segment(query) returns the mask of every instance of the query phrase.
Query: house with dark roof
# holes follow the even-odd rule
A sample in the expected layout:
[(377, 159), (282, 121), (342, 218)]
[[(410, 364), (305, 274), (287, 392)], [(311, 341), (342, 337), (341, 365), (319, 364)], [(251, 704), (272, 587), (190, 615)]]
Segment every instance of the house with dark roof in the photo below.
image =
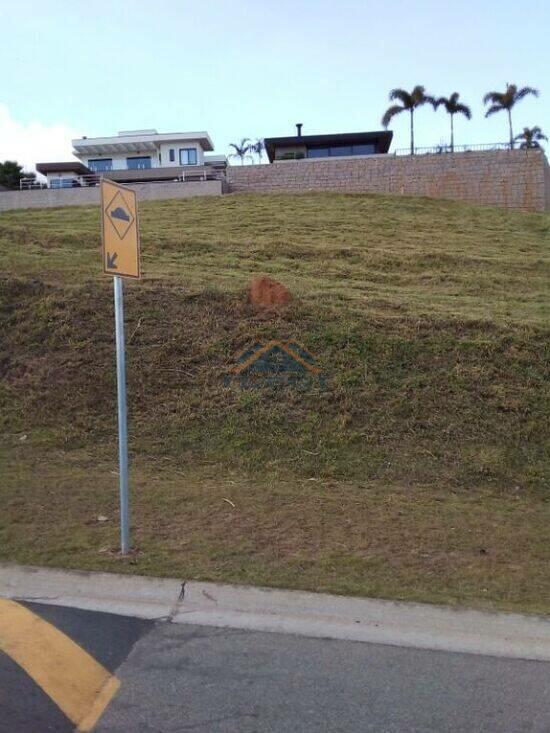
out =
[(93, 173), (88, 167), (77, 161), (73, 161), (63, 162), (41, 163), (36, 164), (36, 171), (46, 177), (49, 188), (70, 188), (82, 186), (82, 177)]
[(277, 161), (289, 160), (343, 158), (361, 157), (379, 154), (386, 154), (389, 149), (393, 135), (392, 131), (384, 131), (306, 135), (302, 135), (302, 123), (296, 124), (297, 134), (293, 136), (264, 138), (265, 148), (270, 163)]

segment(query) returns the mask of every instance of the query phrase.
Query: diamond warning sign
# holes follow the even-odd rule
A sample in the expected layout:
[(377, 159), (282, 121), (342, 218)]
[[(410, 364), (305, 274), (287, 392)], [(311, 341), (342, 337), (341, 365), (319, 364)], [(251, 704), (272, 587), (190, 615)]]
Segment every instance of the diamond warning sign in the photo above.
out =
[(137, 200), (135, 191), (125, 186), (103, 179), (101, 185), (103, 252), (104, 273), (126, 277), (140, 278), (140, 268), (139, 233), (137, 210)]

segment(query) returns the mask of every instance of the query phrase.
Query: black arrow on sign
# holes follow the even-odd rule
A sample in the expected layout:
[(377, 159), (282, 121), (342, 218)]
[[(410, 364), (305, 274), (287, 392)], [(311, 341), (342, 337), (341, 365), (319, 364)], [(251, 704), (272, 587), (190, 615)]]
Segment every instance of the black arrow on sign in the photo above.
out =
[(107, 254), (107, 269), (117, 269), (117, 265), (115, 263), (118, 256), (116, 252), (112, 254), (111, 255), (108, 251)]

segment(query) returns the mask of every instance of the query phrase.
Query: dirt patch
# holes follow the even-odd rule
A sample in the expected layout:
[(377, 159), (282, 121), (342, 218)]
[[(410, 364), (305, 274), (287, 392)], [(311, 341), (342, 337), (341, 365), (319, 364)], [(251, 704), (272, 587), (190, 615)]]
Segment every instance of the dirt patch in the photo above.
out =
[(291, 302), (292, 296), (288, 288), (281, 283), (266, 276), (254, 278), (249, 286), (248, 299), (251, 304), (257, 307), (269, 308), (286, 305)]

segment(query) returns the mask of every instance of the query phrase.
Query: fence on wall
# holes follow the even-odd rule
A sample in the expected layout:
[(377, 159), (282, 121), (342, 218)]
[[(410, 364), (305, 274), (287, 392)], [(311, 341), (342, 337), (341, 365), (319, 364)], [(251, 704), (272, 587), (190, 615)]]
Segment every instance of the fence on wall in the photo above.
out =
[[(453, 153), (466, 152), (480, 152), (485, 151), (510, 150), (510, 142), (499, 142), (497, 143), (489, 143), (466, 145), (454, 145), (453, 149), (449, 144), (441, 144), (436, 146), (426, 147), (414, 147), (414, 155)], [(406, 148), (399, 148), (394, 151), (392, 155), (410, 155), (411, 151), (410, 146)]]
[[(19, 183), (19, 191), (34, 190), (40, 190), (49, 188), (54, 190), (67, 189), (96, 187), (100, 184), (102, 175), (110, 176), (108, 172), (104, 174), (97, 173), (80, 175), (70, 178), (54, 178), (48, 183), (30, 177), (21, 179)], [(219, 180), (224, 181), (225, 177), (223, 171), (216, 170), (206, 166), (190, 171), (182, 171), (178, 176), (168, 180), (164, 178), (139, 181), (130, 181), (127, 185), (137, 185), (145, 183), (152, 183), (152, 184), (173, 182), (178, 183)]]

